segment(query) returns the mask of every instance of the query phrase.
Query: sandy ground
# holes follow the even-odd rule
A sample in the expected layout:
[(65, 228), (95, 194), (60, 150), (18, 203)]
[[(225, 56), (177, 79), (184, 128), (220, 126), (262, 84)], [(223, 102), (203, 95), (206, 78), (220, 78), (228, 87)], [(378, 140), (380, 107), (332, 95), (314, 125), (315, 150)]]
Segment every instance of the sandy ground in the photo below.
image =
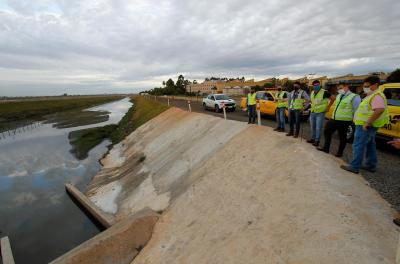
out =
[(399, 231), (391, 222), (395, 213), (376, 191), (370, 188), (362, 177), (342, 171), (339, 166), (343, 161), (316, 151), (307, 143), (287, 138), (282, 134), (273, 133), (271, 128), (252, 126), (236, 121), (225, 121), (211, 116), (187, 112), (173, 108), (155, 118), (134, 132), (103, 160), (104, 168), (94, 179), (89, 187), (88, 196), (103, 210), (113, 214), (119, 219), (123, 219), (145, 207), (163, 212), (150, 242), (132, 263), (394, 263)]

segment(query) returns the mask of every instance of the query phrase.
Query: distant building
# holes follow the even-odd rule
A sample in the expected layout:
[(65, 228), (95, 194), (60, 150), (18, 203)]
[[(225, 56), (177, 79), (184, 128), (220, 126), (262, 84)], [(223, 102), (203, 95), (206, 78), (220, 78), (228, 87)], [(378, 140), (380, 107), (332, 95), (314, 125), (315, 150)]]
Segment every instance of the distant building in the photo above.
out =
[(368, 76), (375, 75), (381, 78), (381, 83), (385, 83), (387, 78), (389, 74), (382, 72), (374, 72), (366, 75), (359, 75), (347, 74), (347, 75), (330, 78), (328, 80), (325, 86), (329, 89), (334, 90), (337, 85), (341, 82), (346, 82), (349, 84), (350, 88), (353, 92), (360, 93), (362, 92), (364, 79), (366, 79)]

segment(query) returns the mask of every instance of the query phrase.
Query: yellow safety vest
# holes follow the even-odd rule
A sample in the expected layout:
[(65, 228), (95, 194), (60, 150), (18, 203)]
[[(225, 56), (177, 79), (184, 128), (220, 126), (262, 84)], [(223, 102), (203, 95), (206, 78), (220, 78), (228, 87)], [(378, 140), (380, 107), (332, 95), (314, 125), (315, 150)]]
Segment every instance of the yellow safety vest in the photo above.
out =
[(385, 105), (385, 109), (378, 119), (374, 121), (371, 125), (376, 128), (380, 128), (389, 123), (389, 115), (386, 97), (379, 89), (373, 93), (365, 98), (364, 99), (360, 104), (355, 114), (355, 119), (354, 117), (355, 125), (364, 125), (373, 114), (373, 110), (371, 104), (372, 99), (377, 95), (379, 95), (384, 99)]
[(247, 97), (247, 101), (248, 105), (256, 105), (256, 93), (250, 94), (252, 93), (248, 93)]
[(292, 91), (290, 107), (288, 108), (295, 110), (299, 110), (303, 108), (305, 100), (301, 98), (304, 91), (300, 89), (298, 92), (297, 97), (298, 98), (293, 98), (295, 91)]
[(311, 112), (315, 113), (319, 113), (326, 112), (329, 100), (328, 98), (323, 99), (324, 94), (326, 90), (324, 89), (320, 89), (316, 95), (314, 91), (312, 91), (310, 98), (311, 96)]
[(280, 93), (279, 91), (277, 98), (278, 96), (278, 100), (277, 107), (280, 108), (286, 108), (287, 106), (287, 101), (286, 103), (284, 97), (285, 93), (286, 92), (282, 91)]
[(334, 120), (343, 121), (352, 121), (353, 119), (354, 111), (352, 103), (353, 99), (358, 95), (355, 94), (350, 92), (347, 96), (340, 94), (338, 94), (335, 101), (334, 110), (332, 115), (332, 119)]

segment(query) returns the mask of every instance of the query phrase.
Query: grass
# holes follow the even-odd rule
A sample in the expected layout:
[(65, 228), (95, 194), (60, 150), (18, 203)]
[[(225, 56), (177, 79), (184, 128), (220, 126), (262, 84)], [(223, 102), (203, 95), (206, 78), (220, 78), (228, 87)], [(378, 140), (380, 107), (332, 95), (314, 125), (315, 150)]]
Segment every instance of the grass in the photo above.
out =
[(166, 105), (161, 103), (152, 101), (140, 96), (136, 96), (131, 98), (133, 105), (117, 125), (109, 125), (107, 126), (71, 132), (70, 137), (70, 142), (73, 147), (72, 152), (77, 158), (82, 159), (86, 158), (90, 150), (99, 144), (105, 139), (110, 139), (112, 143), (109, 147), (120, 142), (128, 135), (145, 123), (158, 115), (168, 109)]

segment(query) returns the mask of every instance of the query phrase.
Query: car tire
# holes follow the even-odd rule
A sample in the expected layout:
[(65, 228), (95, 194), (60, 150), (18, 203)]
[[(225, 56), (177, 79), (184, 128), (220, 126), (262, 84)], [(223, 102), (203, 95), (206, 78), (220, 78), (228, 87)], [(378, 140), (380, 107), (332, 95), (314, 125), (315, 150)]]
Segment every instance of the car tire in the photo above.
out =
[(203, 103), (203, 106), (204, 110), (207, 110), (207, 107), (205, 103)]
[(232, 112), (235, 112), (236, 110), (235, 106), (233, 109), (232, 107)]
[(215, 105), (215, 112), (218, 113), (220, 112), (220, 109), (218, 105)]

